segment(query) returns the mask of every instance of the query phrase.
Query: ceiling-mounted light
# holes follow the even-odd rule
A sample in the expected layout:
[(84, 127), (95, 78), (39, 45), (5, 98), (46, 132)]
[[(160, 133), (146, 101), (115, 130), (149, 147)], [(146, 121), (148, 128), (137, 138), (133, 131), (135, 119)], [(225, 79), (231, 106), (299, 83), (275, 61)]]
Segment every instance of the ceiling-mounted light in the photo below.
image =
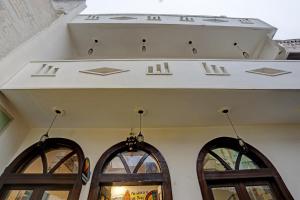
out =
[(193, 46), (193, 42), (191, 41), (188, 42), (189, 46), (193, 49), (192, 50), (193, 55), (196, 55), (198, 53), (197, 49)]
[(237, 42), (233, 42), (235, 43), (233, 45), (239, 49), (242, 53), (243, 57), (246, 59), (250, 58), (250, 57), (249, 53), (245, 51), (241, 48)]
[(63, 116), (65, 113), (65, 111), (57, 108), (55, 106), (53, 109), (55, 115), (54, 116), (45, 134), (44, 134), (40, 137), (39, 144), (41, 144), (45, 142), (49, 137), (49, 133), (56, 120), (58, 116)]
[(93, 43), (92, 47), (88, 50), (88, 55), (90, 56), (94, 53), (94, 49), (96, 45), (99, 41), (96, 39), (93, 41)]
[(147, 51), (146, 44), (146, 39), (142, 39), (142, 50), (141, 48), (142, 52), (146, 52)]
[(242, 147), (243, 151), (247, 151), (247, 146), (243, 139), (239, 136), (235, 127), (229, 115), (230, 111), (230, 108), (226, 107), (222, 108), (220, 111), (225, 117), (229, 123), (234, 132), (240, 146)]

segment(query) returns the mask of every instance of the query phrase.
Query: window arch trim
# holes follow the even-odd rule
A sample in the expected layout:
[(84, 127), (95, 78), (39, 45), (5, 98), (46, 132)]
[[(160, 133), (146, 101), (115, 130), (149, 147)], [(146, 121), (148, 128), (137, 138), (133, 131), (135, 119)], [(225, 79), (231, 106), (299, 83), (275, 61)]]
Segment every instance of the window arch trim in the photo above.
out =
[(237, 139), (228, 137), (220, 137), (207, 142), (201, 150), (198, 155), (197, 162), (197, 171), (198, 179), (202, 194), (203, 200), (212, 200), (213, 198), (211, 193), (209, 189), (208, 182), (223, 182), (241, 180), (251, 180), (255, 179), (260, 180), (272, 180), (279, 190), (282, 196), (286, 200), (293, 200), (293, 198), (283, 181), (280, 175), (269, 159), (266, 157), (259, 151), (248, 143), (245, 143), (247, 147), (247, 152), (242, 153), (247, 156), (254, 161), (261, 167), (260, 169), (240, 170), (236, 170), (236, 166), (234, 170), (218, 171), (205, 171), (203, 163), (206, 155), (212, 150), (218, 148), (227, 148), (235, 150), (241, 151), (241, 147)]
[(141, 150), (154, 157), (158, 163), (160, 168), (160, 173), (136, 174), (138, 173), (124, 174), (104, 174), (102, 173), (107, 163), (120, 153), (128, 151), (128, 147), (124, 141), (113, 146), (103, 153), (96, 165), (94, 169), (92, 180), (89, 193), (88, 200), (93, 200), (97, 199), (100, 189), (100, 184), (113, 184), (113, 182), (117, 182), (123, 185), (128, 185), (128, 186), (132, 185), (155, 184), (161, 184), (163, 193), (163, 200), (173, 200), (172, 196), (171, 183), (169, 171), (167, 164), (164, 158), (157, 148), (145, 142), (140, 143), (136, 145), (136, 150)]
[[(38, 142), (34, 144), (26, 149), (15, 158), (4, 171), (0, 178), (0, 193), (7, 187), (11, 187), (17, 184), (19, 188), (27, 185), (38, 186), (45, 185), (49, 185), (53, 188), (66, 188), (70, 191), (68, 199), (69, 200), (79, 199), (80, 194), (82, 186), (81, 173), (85, 157), (83, 152), (80, 146), (75, 142), (71, 140), (63, 138), (49, 138), (43, 143)], [(47, 173), (47, 160), (45, 155), (45, 151), (64, 147), (70, 149), (72, 153), (77, 154), (78, 160), (78, 173), (74, 174), (63, 174)], [(20, 172), (30, 164), (30, 162), (39, 157), (40, 155), (43, 163), (43, 173), (39, 174), (34, 174), (30, 173), (26, 174)]]

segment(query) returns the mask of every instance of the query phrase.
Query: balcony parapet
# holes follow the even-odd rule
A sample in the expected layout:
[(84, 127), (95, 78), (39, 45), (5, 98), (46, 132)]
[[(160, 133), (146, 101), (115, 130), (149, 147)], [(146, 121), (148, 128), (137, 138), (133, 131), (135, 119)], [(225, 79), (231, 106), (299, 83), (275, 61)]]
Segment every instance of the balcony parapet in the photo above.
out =
[(156, 59), (140, 60), (127, 60), (80, 60), (58, 61), (37, 61), (28, 63), (25, 67), (5, 84), (2, 86), (2, 90), (9, 89), (87, 89), (91, 88), (108, 89), (118, 88), (139, 89), (272, 89), (300, 89), (300, 61), (273, 61), (239, 60), (181, 60), (176, 59), (170, 60), (160, 60)]

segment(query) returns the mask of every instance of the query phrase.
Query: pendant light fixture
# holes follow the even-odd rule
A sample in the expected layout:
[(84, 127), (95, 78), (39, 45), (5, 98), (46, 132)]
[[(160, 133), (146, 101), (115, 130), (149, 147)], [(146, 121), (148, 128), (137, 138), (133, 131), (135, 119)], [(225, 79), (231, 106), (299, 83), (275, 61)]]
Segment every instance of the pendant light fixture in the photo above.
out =
[(58, 116), (62, 116), (66, 113), (64, 112), (66, 111), (56, 108), (57, 107), (53, 108), (54, 114), (55, 114), (45, 134), (43, 134), (40, 138), (39, 143), (41, 144), (45, 142), (49, 137), (49, 133), (56, 120)]
[(128, 146), (128, 150), (130, 151), (134, 151), (136, 150), (136, 146), (139, 142), (140, 143), (144, 142), (144, 137), (142, 133), (142, 119), (144, 112), (144, 110), (140, 110), (142, 109), (138, 110), (139, 118), (139, 131), (138, 135), (135, 136), (135, 134), (131, 128), (131, 130), (129, 136), (128, 138), (127, 136), (126, 142), (126, 146)]
[(247, 146), (243, 139), (239, 136), (237, 130), (234, 125), (231, 118), (230, 117), (229, 112), (230, 114), (230, 108), (226, 107), (223, 108), (219, 111), (224, 115), (231, 127), (237, 139), (239, 144), (241, 147), (243, 151), (247, 151)]

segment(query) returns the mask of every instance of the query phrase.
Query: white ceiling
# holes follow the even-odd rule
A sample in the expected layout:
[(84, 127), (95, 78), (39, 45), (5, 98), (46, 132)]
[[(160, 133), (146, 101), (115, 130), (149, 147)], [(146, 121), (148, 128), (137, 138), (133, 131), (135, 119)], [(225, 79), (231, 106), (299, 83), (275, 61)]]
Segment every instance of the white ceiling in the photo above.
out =
[[(100, 59), (101, 58), (191, 58), (220, 59), (224, 58), (229, 59), (243, 59), (242, 51), (246, 51), (250, 54), (250, 58), (257, 58), (265, 43), (269, 35), (275, 30), (271, 28), (258, 28), (209, 26), (201, 25), (196, 26), (192, 25), (151, 24), (112, 24), (90, 23), (69, 23), (70, 33), (78, 54), (78, 58)], [(142, 52), (141, 49), (143, 44), (142, 39), (146, 39), (146, 52)], [(94, 54), (88, 57), (88, 51), (93, 45), (94, 49)], [(196, 56), (192, 52), (192, 47), (198, 50)], [(100, 42), (94, 45), (94, 41), (96, 38)], [(233, 45), (236, 41), (241, 49)], [(187, 43), (190, 41), (194, 42), (192, 46)]]
[(5, 94), (34, 127), (47, 127), (50, 121), (53, 116), (52, 107), (57, 106), (66, 110), (66, 115), (57, 122), (56, 127), (63, 127), (94, 128), (98, 127), (109, 128), (129, 128), (138, 126), (138, 116), (133, 110), (141, 105), (147, 110), (147, 114), (144, 119), (144, 127), (168, 127), (191, 126), (210, 126), (223, 125), (227, 124), (223, 116), (217, 112), (219, 108), (226, 105), (232, 108), (232, 119), (237, 124), (254, 124), (283, 123), (300, 123), (300, 90), (201, 90), (197, 89), (193, 90), (165, 89), (94, 89), (52, 90), (48, 90), (2, 90)]

